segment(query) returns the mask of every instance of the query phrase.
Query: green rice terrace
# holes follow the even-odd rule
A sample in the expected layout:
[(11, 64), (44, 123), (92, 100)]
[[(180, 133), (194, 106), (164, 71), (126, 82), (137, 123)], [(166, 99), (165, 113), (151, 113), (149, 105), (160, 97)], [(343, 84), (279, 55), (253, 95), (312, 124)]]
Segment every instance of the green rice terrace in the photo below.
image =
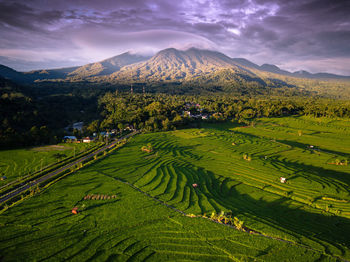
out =
[(94, 146), (94, 145), (83, 143), (61, 143), (63, 144), (44, 146), (36, 147), (24, 149), (4, 150), (0, 151), (0, 177), (6, 176), (6, 179), (0, 181), (0, 186), (31, 173), (38, 172), (43, 168), (56, 163), (66, 158), (73, 157), (75, 153), (77, 155)]
[[(141, 134), (131, 138), (124, 146), (102, 159), (68, 176), (30, 198), (0, 214), (0, 261), (51, 260), (96, 261), (350, 261), (350, 165), (350, 120), (306, 117), (259, 118), (252, 125), (244, 126), (233, 123), (213, 124), (203, 124), (201, 128)], [(27, 163), (17, 162), (19, 168)]]

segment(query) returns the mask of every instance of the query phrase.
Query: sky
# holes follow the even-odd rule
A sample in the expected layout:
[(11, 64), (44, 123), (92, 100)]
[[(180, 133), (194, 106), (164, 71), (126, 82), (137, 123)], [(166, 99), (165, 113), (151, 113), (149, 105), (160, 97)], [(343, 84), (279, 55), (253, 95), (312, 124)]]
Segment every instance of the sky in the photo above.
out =
[(102, 60), (128, 51), (151, 56), (160, 50), (170, 47), (181, 49), (192, 47), (217, 50), (231, 57), (242, 57), (260, 65), (264, 63), (274, 64), (288, 71), (307, 70), (313, 73), (322, 72), (350, 75), (350, 0), (344, 0), (181, 0), (21, 0), (0, 0), (0, 63), (21, 71), (28, 71), (33, 69), (54, 68), (81, 65)]

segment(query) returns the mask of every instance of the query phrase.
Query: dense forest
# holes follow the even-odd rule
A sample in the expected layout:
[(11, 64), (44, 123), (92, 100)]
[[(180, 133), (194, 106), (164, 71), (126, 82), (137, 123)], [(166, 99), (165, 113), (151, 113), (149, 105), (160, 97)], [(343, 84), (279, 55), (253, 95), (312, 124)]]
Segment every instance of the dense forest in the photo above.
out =
[(99, 126), (100, 129), (122, 128), (129, 124), (138, 129), (144, 129), (148, 131), (176, 129), (176, 128), (199, 122), (198, 120), (213, 121), (236, 121), (245, 123), (249, 123), (255, 118), (264, 117), (294, 115), (311, 115), (317, 117), (350, 117), (350, 102), (344, 102), (327, 99), (314, 98), (309, 100), (295, 97), (288, 98), (282, 97), (274, 97), (269, 99), (260, 97), (252, 98), (228, 96), (189, 96), (158, 94), (153, 95), (149, 94), (148, 95), (121, 93), (116, 92), (114, 93), (107, 93), (99, 99), (99, 107), (102, 118), (93, 122), (93, 126), (89, 126), (89, 131), (95, 131), (93, 128)]
[[(247, 124), (253, 123), (255, 118), (294, 115), (311, 115), (317, 117), (350, 117), (350, 101), (322, 98), (305, 92), (293, 93), (292, 89), (285, 89), (284, 93), (271, 91), (267, 94), (256, 93), (256, 89), (250, 88), (254, 93), (244, 93), (240, 95), (235, 92), (218, 92), (214, 90), (204, 89), (202, 93), (195, 92), (191, 94), (191, 88), (187, 88), (187, 95), (170, 92), (173, 87), (169, 86), (166, 93), (160, 93), (155, 90), (147, 91), (141, 86), (134, 86), (134, 91), (130, 93), (130, 88), (125, 86), (117, 88), (109, 87), (62, 87), (62, 85), (47, 87), (25, 87), (17, 85), (0, 77), (0, 120), (1, 124), (0, 133), (0, 148), (9, 148), (61, 142), (64, 135), (73, 134), (80, 137), (103, 131), (116, 130), (121, 130), (128, 126), (145, 131), (172, 130), (180, 128), (199, 126), (202, 121), (235, 121)], [(75, 122), (84, 122), (84, 127), (82, 131), (73, 130), (69, 127)]]

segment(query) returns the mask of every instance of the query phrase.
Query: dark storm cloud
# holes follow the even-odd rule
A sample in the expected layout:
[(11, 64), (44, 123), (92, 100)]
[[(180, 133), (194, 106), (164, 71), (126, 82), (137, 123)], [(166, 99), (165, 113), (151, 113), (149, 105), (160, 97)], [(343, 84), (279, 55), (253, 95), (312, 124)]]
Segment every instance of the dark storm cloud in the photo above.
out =
[(169, 46), (185, 48), (191, 46), (216, 49), (234, 57), (245, 57), (257, 63), (273, 63), (290, 70), (308, 69), (312, 71), (326, 71), (350, 75), (350, 18), (350, 1), (312, 0), (285, 1), (279, 0), (180, 0), (176, 1), (156, 0), (74, 0), (68, 1), (26, 0), (0, 0), (0, 55), (7, 58), (0, 61), (12, 61), (11, 65), (18, 63), (15, 67), (23, 70), (38, 67), (83, 63), (99, 60), (129, 50), (151, 54)]
[(62, 18), (63, 12), (55, 10), (49, 11), (39, 11), (32, 8), (26, 5), (19, 3), (14, 3), (0, 2), (0, 19), (1, 27), (7, 27), (15, 29), (22, 29), (27, 30), (42, 31), (42, 25), (55, 23)]

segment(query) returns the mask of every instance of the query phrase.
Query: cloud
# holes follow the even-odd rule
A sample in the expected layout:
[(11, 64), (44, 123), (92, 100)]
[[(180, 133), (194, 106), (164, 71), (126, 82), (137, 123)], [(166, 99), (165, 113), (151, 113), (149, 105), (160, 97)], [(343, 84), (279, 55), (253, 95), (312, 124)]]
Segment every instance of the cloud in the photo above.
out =
[(49, 25), (56, 22), (62, 18), (63, 12), (55, 10), (47, 11), (36, 10), (28, 6), (21, 3), (11, 2), (0, 2), (0, 26), (4, 28), (20, 29), (39, 32), (43, 30), (43, 25)]
[(74, 36), (73, 41), (85, 55), (102, 59), (122, 52), (131, 50), (138, 53), (145, 54), (153, 54), (158, 51), (170, 47), (178, 48), (195, 47), (206, 49), (215, 49), (216, 45), (212, 42), (205, 38), (194, 34), (184, 32), (169, 30), (149, 30), (124, 33), (126, 32), (117, 32), (111, 29), (100, 30), (97, 26), (96, 28), (90, 28), (80, 31), (78, 34)]
[(327, 62), (329, 70), (350, 74), (350, 68), (347, 63), (350, 53), (348, 46), (350, 42), (350, 0), (301, 0), (295, 1), (273, 0), (174, 0), (101, 0), (97, 1), (91, 0), (50, 1), (40, 0), (0, 0), (0, 54), (11, 59), (17, 59), (19, 68), (22, 60), (47, 66), (46, 61), (72, 64), (78, 61), (82, 64), (103, 59), (130, 50), (149, 54), (168, 47), (184, 48), (189, 46), (216, 49), (234, 57), (245, 57), (257, 63), (273, 63), (295, 68), (324, 71)]

